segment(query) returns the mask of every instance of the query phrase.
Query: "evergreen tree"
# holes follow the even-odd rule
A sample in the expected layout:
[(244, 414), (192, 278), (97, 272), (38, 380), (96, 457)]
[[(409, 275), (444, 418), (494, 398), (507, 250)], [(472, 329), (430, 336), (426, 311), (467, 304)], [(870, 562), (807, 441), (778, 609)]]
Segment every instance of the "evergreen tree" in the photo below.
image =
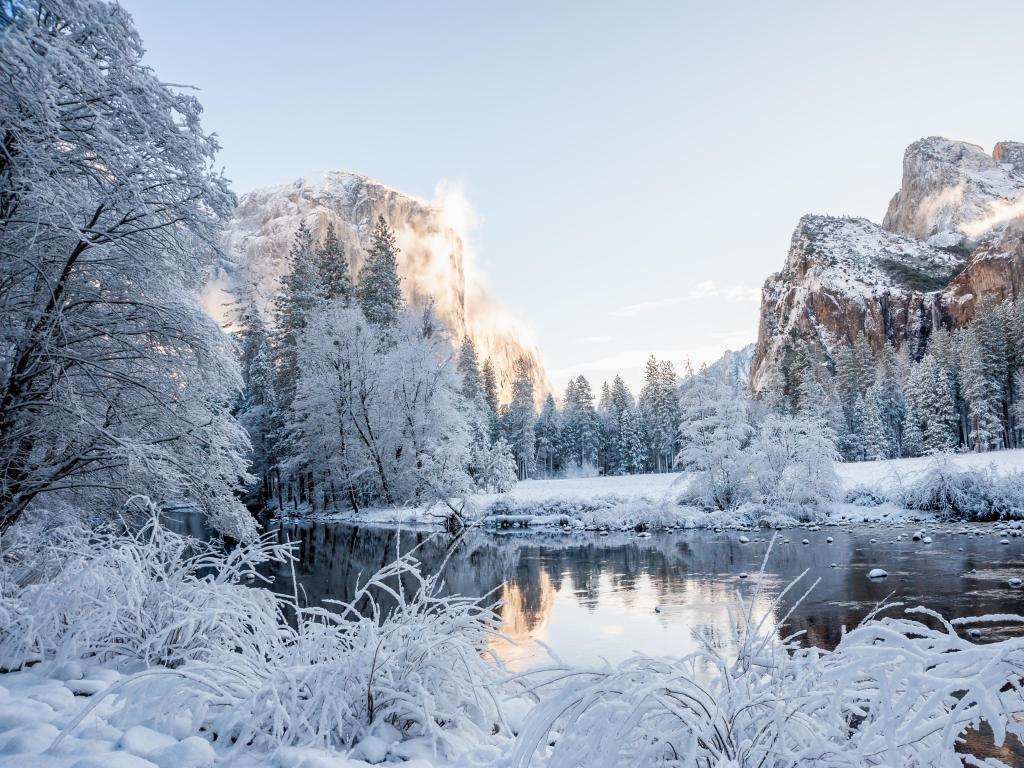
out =
[(1002, 443), (1002, 426), (999, 409), (999, 401), (996, 384), (992, 380), (986, 358), (986, 351), (981, 340), (972, 326), (961, 333), (960, 356), (960, 378), (964, 400), (966, 401), (968, 413), (969, 445), (974, 451), (983, 452), (1000, 447)]
[(269, 500), (273, 491), (271, 469), (276, 461), (274, 434), (280, 433), (280, 418), (275, 389), (275, 375), (270, 336), (254, 303), (250, 299), (243, 306), (239, 319), (238, 341), (242, 378), (242, 389), (237, 410), (237, 418), (248, 434), (252, 447), (250, 470), (257, 479), (256, 498), (251, 500), (259, 507), (263, 507)]
[(885, 412), (885, 399), (884, 390), (880, 379), (876, 379), (865, 395), (864, 426), (864, 451), (866, 460), (878, 460), (890, 458), (891, 437)]
[(483, 364), (481, 375), (485, 399), (492, 412), (496, 414), (499, 408), (497, 377), (492, 362), (489, 357)]
[(339, 300), (346, 304), (352, 299), (353, 287), (348, 260), (343, 245), (338, 239), (333, 222), (328, 224), (325, 239), (322, 246), (317, 252), (316, 267), (321, 287), (320, 293), (328, 300)]
[(474, 402), (484, 398), (484, 388), (475, 348), (471, 339), (467, 336), (463, 338), (459, 351), (457, 368), (462, 377), (462, 394), (467, 401)]
[(644, 468), (645, 448), (643, 443), (641, 426), (639, 416), (636, 408), (631, 406), (623, 409), (619, 415), (617, 452), (619, 459), (618, 471), (622, 474), (634, 474), (641, 473)]
[(403, 306), (397, 259), (398, 250), (395, 244), (395, 236), (383, 217), (379, 216), (375, 227), (371, 235), (371, 245), (365, 261), (359, 273), (359, 281), (355, 292), (359, 305), (367, 319), (375, 326), (383, 328), (393, 327), (397, 322)]
[(510, 446), (516, 461), (519, 479), (526, 479), (535, 467), (535, 433), (534, 392), (528, 362), (521, 357), (515, 362), (512, 399), (502, 414), (502, 433)]
[(640, 413), (651, 466), (656, 471), (668, 471), (672, 466), (675, 455), (678, 449), (678, 428), (680, 416), (676, 376), (674, 368), (670, 362), (659, 363), (653, 355), (647, 361), (645, 372), (645, 382), (640, 397)]
[(293, 400), (297, 378), (296, 361), (296, 351), (300, 337), (307, 324), (312, 313), (322, 298), (316, 266), (316, 256), (311, 233), (304, 221), (299, 224), (288, 258), (288, 270), (281, 280), (280, 290), (274, 300), (275, 319), (277, 328), (276, 349), (278, 376), (278, 399), (282, 408), (287, 409)]
[(599, 426), (598, 417), (594, 407), (592, 390), (588, 381), (582, 374), (568, 384), (566, 395), (562, 438), (563, 456), (578, 469), (585, 470), (596, 466), (598, 456)]
[(536, 457), (538, 464), (546, 476), (552, 476), (560, 469), (561, 465), (560, 437), (562, 428), (562, 420), (554, 399), (553, 395), (548, 394), (536, 423), (535, 427), (536, 445)]

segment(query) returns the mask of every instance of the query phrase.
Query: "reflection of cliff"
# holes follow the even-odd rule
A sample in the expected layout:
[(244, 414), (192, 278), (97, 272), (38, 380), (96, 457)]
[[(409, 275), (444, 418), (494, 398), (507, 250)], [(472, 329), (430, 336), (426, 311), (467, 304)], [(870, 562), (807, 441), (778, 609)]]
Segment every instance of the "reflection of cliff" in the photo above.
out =
[[(753, 595), (770, 533), (751, 534), (751, 544), (739, 544), (737, 534), (700, 532), (639, 538), (629, 534), (598, 535), (545, 532), (498, 534), (474, 530), (454, 543), (448, 537), (409, 530), (401, 534), (401, 551), (415, 550), (427, 572), (436, 572), (445, 561), (443, 590), (449, 593), (490, 596), (489, 601), (503, 600), (504, 633), (522, 647), (501, 652), (513, 665), (531, 655), (540, 658), (533, 642), (540, 639), (568, 657), (637, 650), (680, 655), (694, 648), (691, 632), (697, 631), (716, 647), (729, 648), (729, 621), (740, 613), (737, 589), (748, 599)], [(980, 572), (1015, 568), (1012, 553), (988, 540), (938, 537), (922, 558), (922, 545), (908, 540), (895, 544), (893, 532), (866, 531), (856, 536), (832, 529), (829, 533), (792, 531), (779, 537), (761, 583), (763, 593), (753, 612), (759, 619), (770, 600), (806, 569), (809, 575), (765, 624), (771, 628), (815, 579), (822, 580), (778, 632), (806, 631), (805, 643), (832, 648), (839, 640), (843, 627), (852, 628), (880, 601), (893, 594), (911, 604), (924, 603), (948, 616), (1022, 612), (1020, 592), (987, 589), (962, 577), (974, 567)], [(296, 574), (309, 605), (328, 598), (350, 600), (358, 578), (362, 581), (395, 556), (396, 534), (383, 529), (321, 524), (287, 525), (281, 533), (300, 545)], [(277, 568), (277, 590), (291, 592), (289, 569)], [(868, 580), (866, 572), (877, 565), (891, 574), (885, 581)], [(752, 575), (745, 581), (737, 577), (744, 570)], [(812, 540), (808, 547), (799, 543), (804, 536)], [(676, 606), (655, 613), (654, 606)], [(825, 535), (834, 536), (834, 544), (825, 544)]]

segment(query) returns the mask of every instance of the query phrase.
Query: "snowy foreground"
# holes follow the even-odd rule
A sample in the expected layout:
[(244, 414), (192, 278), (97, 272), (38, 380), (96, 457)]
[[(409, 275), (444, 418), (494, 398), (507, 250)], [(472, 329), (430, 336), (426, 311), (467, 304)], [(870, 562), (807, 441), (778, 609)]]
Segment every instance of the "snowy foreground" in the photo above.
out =
[[(551, 527), (591, 529), (644, 529), (729, 528), (765, 525), (788, 527), (807, 522), (838, 524), (849, 521), (928, 519), (934, 511), (918, 497), (948, 483), (952, 492), (965, 477), (1006, 481), (1012, 491), (1015, 476), (1024, 472), (1024, 449), (836, 464), (841, 498), (823, 508), (767, 508), (762, 504), (728, 512), (710, 512), (681, 502), (692, 480), (689, 472), (521, 481), (509, 493), (473, 495), (462, 508), (468, 520), (489, 527)], [(441, 504), (430, 508), (393, 508), (361, 510), (357, 517), (346, 510), (316, 517), (365, 523), (440, 525), (450, 510)], [(1024, 485), (1019, 503), (1009, 516), (1024, 516)], [(967, 491), (978, 496), (978, 488)]]
[[(845, 633), (834, 651), (800, 645), (800, 637), (780, 638), (776, 629), (810, 584), (800, 582), (773, 600), (756, 592), (743, 602), (729, 638), (701, 637), (697, 652), (678, 658), (635, 657), (617, 665), (578, 669), (553, 659), (549, 667), (508, 674), (492, 649), (500, 628), (495, 610), (469, 597), (443, 596), (436, 574), (423, 574), (413, 551), (371, 575), (347, 602), (303, 607), (297, 597), (276, 594), (261, 578), (260, 564), (289, 559), (288, 546), (266, 539), (227, 552), (166, 530), (155, 516), (135, 534), (42, 526), (8, 536), (0, 563), (0, 670), (0, 737), (0, 768), (256, 768), (364, 768), (375, 764), (417, 768), (684, 768), (796, 767), (961, 766), (964, 731), (985, 727), (997, 745), (1024, 732), (1024, 636), (983, 643), (986, 625), (1024, 623), (1015, 615), (945, 619), (926, 610), (888, 606)], [(580, 525), (625, 512), (686, 528), (669, 514), (689, 480), (685, 474), (522, 482), (512, 494), (481, 498), (482, 523)], [(1024, 450), (944, 460), (919, 459), (840, 466), (845, 497), (824, 518), (871, 514), (884, 523), (922, 514), (881, 497), (916, 503), (924, 486), (956, 501), (965, 481), (988, 495), (1018, 482)], [(521, 522), (517, 511), (534, 507), (561, 510)], [(681, 515), (727, 522), (724, 514), (682, 509)], [(995, 525), (1009, 536), (1020, 535), (1016, 520)], [(967, 765), (1003, 766), (991, 760)]]

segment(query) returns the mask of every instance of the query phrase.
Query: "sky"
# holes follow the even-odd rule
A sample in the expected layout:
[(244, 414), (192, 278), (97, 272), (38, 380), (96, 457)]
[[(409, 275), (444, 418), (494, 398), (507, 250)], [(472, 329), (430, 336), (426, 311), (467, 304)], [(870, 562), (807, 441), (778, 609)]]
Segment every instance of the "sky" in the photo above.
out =
[(804, 213), (856, 214), (880, 222), (890, 197), (899, 188), (903, 150), (916, 139), (937, 134), (990, 148), (999, 139), (1024, 140), (1020, 30), (1024, 28), (1024, 2), (691, 2), (656, 0), (561, 2), (263, 2), (259, 0), (121, 0), (134, 17), (147, 49), (146, 61), (164, 81), (194, 85), (205, 108), (204, 126), (221, 137), (221, 160), (238, 193), (333, 169), (355, 170), (415, 196), (432, 200), (439, 181), (460, 186), (476, 211), (475, 250), (492, 290), (528, 330), (557, 387), (581, 372), (596, 384), (619, 373), (637, 391), (648, 355), (699, 365), (756, 339), (761, 284), (783, 266), (792, 230)]

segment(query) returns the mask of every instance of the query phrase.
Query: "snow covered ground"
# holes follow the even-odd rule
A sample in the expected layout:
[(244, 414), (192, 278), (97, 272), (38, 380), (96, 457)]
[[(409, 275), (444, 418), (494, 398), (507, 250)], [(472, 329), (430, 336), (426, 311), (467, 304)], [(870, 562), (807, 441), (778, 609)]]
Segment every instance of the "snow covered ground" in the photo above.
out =
[[(841, 463), (836, 466), (845, 490), (860, 485), (883, 487), (891, 487), (899, 482), (924, 471), (936, 460), (932, 457), (917, 457), (878, 461)], [(949, 459), (954, 466), (962, 470), (982, 470), (990, 466), (1003, 475), (1018, 471), (1024, 471), (1024, 448), (983, 453), (965, 453), (952, 455)]]
[[(75, 722), (94, 695), (124, 679), (121, 673), (103, 666), (78, 663), (57, 664), (48, 662), (17, 672), (0, 674), (0, 768), (211, 768), (216, 765), (229, 768), (368, 768), (385, 758), (359, 753), (375, 762), (316, 748), (284, 748), (271, 758), (247, 755), (229, 756), (217, 752), (208, 740), (194, 734), (187, 715), (173, 721), (150, 719), (139, 712), (136, 725), (112, 724), (112, 720), (121, 723), (123, 704), (114, 696), (104, 698), (79, 724)], [(483, 747), (465, 756), (463, 766), (494, 764), (496, 749)], [(402, 768), (433, 768), (436, 764), (420, 757), (401, 762)], [(386, 755), (391, 744), (372, 742)]]
[[(483, 518), (485, 524), (518, 525), (582, 525), (586, 527), (616, 527), (655, 522), (648, 527), (706, 527), (731, 524), (725, 513), (708, 514), (700, 510), (681, 507), (670, 502), (685, 490), (690, 478), (686, 472), (558, 479), (539, 479), (519, 482), (511, 492), (503, 494), (481, 494), (470, 497), (465, 508), (469, 515)], [(924, 457), (836, 464), (843, 493), (859, 488), (867, 488), (880, 493), (892, 492), (925, 472), (938, 461), (947, 461), (956, 469), (982, 471), (992, 467), (999, 476), (1024, 471), (1024, 448), (994, 452), (957, 454), (942, 458)], [(335, 520), (354, 520), (371, 524), (440, 525), (449, 511), (445, 506), (429, 509), (411, 507), (362, 510), (357, 516), (346, 510), (324, 516)], [(919, 517), (924, 513), (905, 510), (889, 502), (868, 506), (839, 502), (827, 511), (825, 522), (839, 522), (847, 518), (894, 520), (901, 517)]]

